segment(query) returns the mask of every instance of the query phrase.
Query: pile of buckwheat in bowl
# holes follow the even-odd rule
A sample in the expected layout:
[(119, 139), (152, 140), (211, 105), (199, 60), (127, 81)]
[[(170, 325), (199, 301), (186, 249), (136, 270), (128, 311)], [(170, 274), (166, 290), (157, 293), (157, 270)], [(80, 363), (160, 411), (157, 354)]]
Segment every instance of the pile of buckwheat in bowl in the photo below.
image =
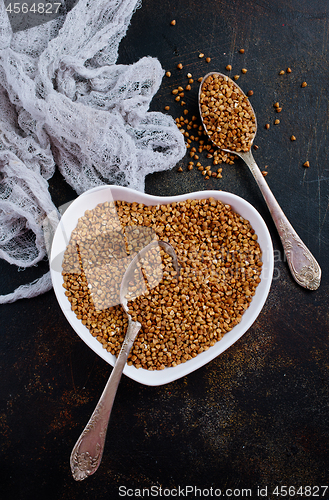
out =
[(129, 263), (137, 252), (154, 238), (170, 243), (175, 250), (180, 267), (179, 277), (175, 272), (170, 257), (161, 249), (162, 278), (155, 286), (133, 300), (129, 300), (129, 311), (133, 320), (141, 323), (142, 327), (135, 341), (128, 359), (128, 365), (149, 370), (161, 370), (167, 367), (174, 367), (191, 359), (213, 346), (228, 332), (240, 322), (243, 314), (249, 306), (259, 283), (262, 266), (262, 253), (256, 235), (249, 222), (232, 210), (230, 206), (212, 198), (204, 199), (195, 199), (150, 206), (142, 203), (119, 201), (101, 203), (80, 217), (65, 251), (62, 266), (63, 285), (72, 310), (81, 322), (109, 353), (118, 356), (127, 329), (127, 319), (118, 299), (121, 280)]

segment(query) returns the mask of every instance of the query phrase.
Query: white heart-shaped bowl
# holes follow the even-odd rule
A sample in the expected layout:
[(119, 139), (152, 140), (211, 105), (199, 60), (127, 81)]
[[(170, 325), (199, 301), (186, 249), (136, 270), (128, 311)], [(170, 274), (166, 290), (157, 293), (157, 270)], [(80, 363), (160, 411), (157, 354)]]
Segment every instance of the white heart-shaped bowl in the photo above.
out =
[(66, 296), (61, 271), (61, 264), (64, 252), (70, 239), (71, 233), (76, 226), (79, 218), (83, 216), (86, 210), (91, 210), (101, 203), (118, 200), (141, 203), (148, 205), (167, 204), (192, 199), (200, 199), (213, 198), (231, 206), (234, 211), (248, 220), (258, 236), (258, 242), (261, 248), (263, 265), (259, 284), (248, 308), (244, 313), (240, 322), (219, 341), (207, 350), (197, 355), (196, 357), (174, 367), (167, 367), (162, 370), (153, 371), (126, 365), (123, 373), (132, 379), (146, 385), (155, 386), (169, 383), (190, 373), (211, 361), (238, 340), (251, 326), (261, 311), (269, 292), (272, 280), (274, 263), (272, 242), (266, 224), (256, 209), (247, 201), (231, 193), (220, 191), (200, 191), (177, 196), (167, 197), (154, 196), (138, 192), (127, 188), (111, 185), (106, 185), (88, 190), (72, 202), (63, 215), (57, 227), (52, 244), (50, 260), (50, 265), (53, 288), (62, 311), (73, 328), (85, 343), (96, 353), (112, 366), (114, 366), (116, 358), (104, 348), (76, 316), (71, 309), (71, 305)]

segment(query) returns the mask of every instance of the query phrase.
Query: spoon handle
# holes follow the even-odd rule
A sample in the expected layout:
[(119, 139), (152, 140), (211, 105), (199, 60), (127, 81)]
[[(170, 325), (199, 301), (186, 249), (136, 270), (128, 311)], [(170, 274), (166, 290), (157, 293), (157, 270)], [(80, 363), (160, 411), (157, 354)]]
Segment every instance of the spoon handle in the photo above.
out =
[(261, 191), (266, 202), (281, 239), (291, 273), (298, 284), (311, 290), (315, 290), (320, 286), (321, 272), (321, 268), (312, 254), (300, 238), (286, 217), (270, 189), (254, 159), (250, 149), (247, 153), (241, 153), (240, 157), (245, 161), (253, 175)]
[(126, 336), (115, 364), (107, 383), (96, 407), (87, 424), (71, 452), (70, 463), (72, 474), (75, 480), (80, 481), (96, 472), (102, 458), (108, 424), (113, 404), (124, 367), (134, 341), (141, 327), (142, 324), (129, 320)]

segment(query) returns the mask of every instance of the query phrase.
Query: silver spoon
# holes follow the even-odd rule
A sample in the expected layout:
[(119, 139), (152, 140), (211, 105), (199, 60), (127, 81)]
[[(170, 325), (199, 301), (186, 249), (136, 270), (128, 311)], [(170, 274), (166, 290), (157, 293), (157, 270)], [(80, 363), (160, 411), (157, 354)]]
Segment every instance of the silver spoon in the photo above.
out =
[[(315, 290), (320, 286), (321, 272), (321, 268), (314, 257), (295, 231), (282, 210), (264, 178), (252, 155), (251, 148), (246, 152), (239, 152), (222, 148), (222, 150), (232, 154), (236, 154), (245, 161), (254, 177), (259, 187), (266, 202), (281, 239), (291, 273), (298, 284), (311, 290)], [(203, 84), (208, 77), (212, 75), (218, 75), (231, 82), (239, 93), (244, 96), (245, 95), (239, 86), (225, 75), (217, 72), (207, 73), (200, 84), (198, 99), (200, 115), (205, 132), (211, 141), (216, 145), (211, 138), (204, 123), (201, 106), (201, 96)], [(254, 117), (256, 128), (254, 135), (256, 135), (257, 127), (256, 115), (250, 103)], [(250, 146), (254, 140), (252, 139)]]
[(108, 381), (94, 411), (82, 433), (76, 443), (72, 451), (70, 459), (70, 463), (72, 474), (75, 480), (80, 481), (95, 473), (101, 462), (105, 443), (108, 424), (113, 404), (117, 390), (125, 364), (135, 339), (141, 327), (140, 322), (134, 322), (129, 314), (127, 294), (129, 282), (133, 280), (134, 274), (138, 263), (147, 253), (150, 249), (160, 246), (172, 257), (175, 270), (179, 276), (179, 267), (175, 251), (171, 245), (163, 241), (158, 241), (154, 240), (140, 251), (137, 254), (132, 260), (125, 273), (122, 280), (120, 290), (120, 302), (128, 318), (128, 325), (126, 335), (117, 359)]

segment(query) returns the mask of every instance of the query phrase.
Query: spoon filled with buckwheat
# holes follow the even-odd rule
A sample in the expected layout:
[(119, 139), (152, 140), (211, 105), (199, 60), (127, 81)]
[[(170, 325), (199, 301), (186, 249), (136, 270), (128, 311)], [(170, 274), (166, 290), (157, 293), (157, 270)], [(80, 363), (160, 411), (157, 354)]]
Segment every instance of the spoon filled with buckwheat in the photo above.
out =
[(237, 155), (245, 161), (253, 175), (259, 187), (266, 202), (281, 239), (291, 273), (299, 285), (312, 290), (316, 289), (320, 286), (321, 270), (314, 257), (293, 228), (280, 207), (263, 176), (252, 155), (251, 148), (257, 129), (257, 122), (255, 113), (248, 98), (237, 84), (227, 76), (216, 72), (206, 74), (200, 84), (198, 100), (201, 119), (206, 133), (214, 145), (224, 151)]

